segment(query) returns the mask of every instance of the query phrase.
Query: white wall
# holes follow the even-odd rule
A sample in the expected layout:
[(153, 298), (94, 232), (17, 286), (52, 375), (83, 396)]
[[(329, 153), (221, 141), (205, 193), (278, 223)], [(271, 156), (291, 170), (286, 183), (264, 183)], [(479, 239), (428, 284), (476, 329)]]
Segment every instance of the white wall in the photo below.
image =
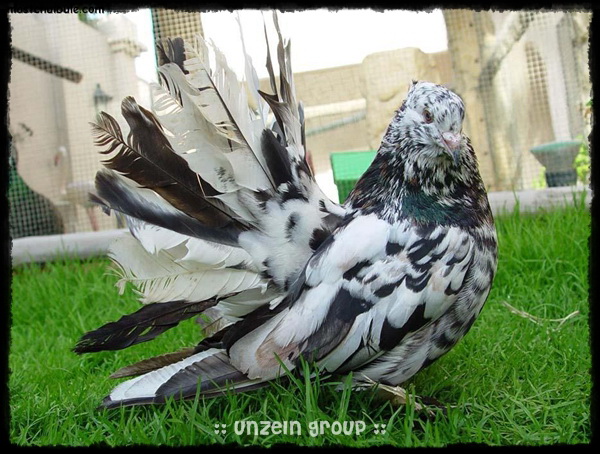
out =
[[(120, 118), (120, 100), (129, 94), (138, 97), (139, 86), (134, 64), (135, 52), (142, 50), (135, 42), (135, 25), (122, 15), (108, 15), (96, 28), (80, 21), (76, 14), (10, 14), (13, 46), (56, 64), (78, 71), (83, 76), (79, 83), (57, 77), (23, 62), (13, 61), (10, 84), (9, 115), (12, 130), (21, 121), (34, 131), (33, 136), (17, 144), (19, 156), (19, 172), (28, 185), (60, 205), (64, 188), (70, 181), (91, 181), (99, 168), (101, 156), (93, 143), (90, 124), (96, 117), (93, 94), (98, 82), (104, 91), (113, 97), (106, 110)], [(68, 219), (67, 224), (74, 229), (73, 220), (79, 220), (77, 230), (90, 230), (91, 225), (83, 208), (67, 209), (62, 202), (66, 214), (77, 219)], [(114, 219), (98, 215), (102, 228), (113, 227)], [(56, 153), (62, 145), (67, 151), (67, 157), (55, 165)], [(131, 38), (133, 43), (125, 47), (116, 45), (115, 40)]]

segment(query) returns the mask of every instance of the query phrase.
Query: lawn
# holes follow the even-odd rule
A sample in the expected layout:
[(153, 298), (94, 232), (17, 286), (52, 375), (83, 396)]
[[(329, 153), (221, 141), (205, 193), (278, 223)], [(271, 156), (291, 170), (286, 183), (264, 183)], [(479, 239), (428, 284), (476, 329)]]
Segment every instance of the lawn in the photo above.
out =
[[(529, 215), (512, 213), (497, 217), (499, 244), (499, 268), (488, 303), (468, 335), (452, 351), (404, 385), (418, 396), (430, 396), (450, 406), (445, 414), (436, 410), (430, 419), (410, 405), (398, 407), (379, 401), (373, 392), (352, 392), (344, 381), (335, 382), (308, 379), (309, 372), (289, 383), (277, 382), (268, 387), (246, 394), (181, 402), (169, 402), (163, 406), (123, 408), (106, 411), (96, 407), (117, 382), (107, 376), (119, 367), (146, 357), (197, 343), (197, 325), (191, 320), (149, 342), (121, 351), (76, 356), (71, 350), (80, 335), (139, 307), (131, 290), (119, 297), (107, 260), (67, 261), (19, 267), (13, 271), (11, 338), (9, 353), (10, 441), (17, 445), (41, 445), (84, 446), (236, 444), (270, 446), (286, 443), (314, 446), (342, 445), (360, 447), (391, 445), (403, 447), (477, 443), (489, 445), (539, 445), (589, 443), (591, 439), (590, 416), (591, 372), (588, 289), (588, 243), (590, 232), (590, 214), (580, 199), (571, 207)], [(258, 432), (239, 430), (255, 421)]]

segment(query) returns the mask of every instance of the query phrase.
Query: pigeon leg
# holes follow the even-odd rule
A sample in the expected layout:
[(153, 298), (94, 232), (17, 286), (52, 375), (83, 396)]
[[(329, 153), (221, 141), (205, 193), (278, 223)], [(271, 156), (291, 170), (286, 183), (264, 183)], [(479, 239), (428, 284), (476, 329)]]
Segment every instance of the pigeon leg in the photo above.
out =
[[(417, 412), (425, 412), (425, 415), (429, 418), (433, 418), (435, 415), (434, 411), (428, 405), (424, 405), (420, 397), (409, 393), (403, 388), (399, 386), (391, 386), (380, 384), (376, 384), (376, 392), (378, 397), (383, 400), (388, 400), (395, 407), (399, 407), (411, 403)], [(444, 406), (438, 408), (445, 410)]]
[(441, 410), (445, 415), (448, 407), (436, 399), (429, 397), (421, 397), (410, 393), (404, 388), (400, 386), (393, 386), (380, 383), (372, 382), (372, 384), (375, 388), (376, 394), (379, 399), (389, 401), (395, 407), (410, 404), (414, 407), (417, 412), (423, 412), (428, 419), (433, 419), (435, 416), (434, 408)]

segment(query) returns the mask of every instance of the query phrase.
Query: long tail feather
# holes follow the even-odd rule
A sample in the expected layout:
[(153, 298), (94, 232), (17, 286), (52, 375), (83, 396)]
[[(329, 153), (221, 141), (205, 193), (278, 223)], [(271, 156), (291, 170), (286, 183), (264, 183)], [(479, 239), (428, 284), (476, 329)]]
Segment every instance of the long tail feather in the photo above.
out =
[[(189, 73), (187, 77), (190, 84), (199, 91), (201, 101), (198, 105), (203, 115), (213, 124), (219, 127), (220, 134), (229, 139), (236, 148), (235, 153), (226, 153), (228, 158), (239, 154), (246, 164), (255, 168), (257, 175), (261, 174), (269, 180), (270, 176), (266, 169), (266, 165), (260, 151), (260, 134), (262, 130), (261, 123), (249, 109), (246, 93), (240, 89), (240, 84), (234, 72), (229, 68), (226, 58), (216, 46), (207, 44), (199, 34), (197, 40), (197, 48), (187, 44), (186, 53), (189, 57), (185, 62), (185, 66)], [(208, 59), (201, 58), (200, 53), (208, 53), (209, 46), (215, 56), (215, 67), (213, 72), (207, 65)], [(266, 185), (256, 189), (267, 189)], [(274, 187), (271, 180), (269, 186)]]
[(139, 343), (151, 340), (160, 334), (177, 325), (182, 321), (190, 318), (215, 304), (215, 300), (195, 302), (174, 301), (147, 305), (133, 313), (122, 317), (118, 320), (107, 324), (93, 331), (86, 333), (79, 341), (73, 349), (74, 353), (84, 353), (108, 350), (120, 350)]
[(252, 60), (246, 49), (245, 41), (239, 14), (236, 15), (236, 20), (238, 24), (240, 35), (241, 44), (245, 62), (245, 79), (248, 92), (250, 95), (250, 105), (258, 111), (258, 121), (260, 121), (261, 128), (266, 128), (266, 121), (268, 114), (268, 107), (262, 100), (258, 92), (259, 86), (259, 79), (255, 69), (252, 63)]
[(158, 64), (159, 67), (169, 63), (176, 63), (185, 74), (187, 72), (184, 67), (185, 55), (184, 43), (182, 38), (177, 37), (175, 38), (167, 38), (159, 41), (156, 46), (157, 50)]
[(98, 124), (94, 126), (97, 144), (106, 147), (102, 154), (116, 153), (104, 162), (105, 166), (119, 172), (144, 187), (154, 190), (174, 207), (201, 221), (206, 226), (219, 228), (234, 224), (239, 228), (245, 228), (230, 215), (220, 201), (207, 199), (221, 194), (188, 167), (187, 162), (173, 151), (158, 122), (152, 113), (141, 107), (129, 96), (122, 102), (122, 113), (131, 128), (127, 142), (124, 141), (119, 125), (113, 118), (103, 112)]
[(288, 115), (283, 125), (289, 145), (293, 145), (295, 150), (301, 151), (302, 157), (304, 156), (304, 150), (301, 150), (300, 146), (302, 142), (301, 135), (301, 126), (295, 94), (295, 90), (291, 65), (291, 45), (289, 41), (285, 45), (282, 36), (276, 12), (274, 10), (273, 15), (273, 20), (279, 40), (278, 41), (277, 51), (280, 74), (280, 94), (281, 100), (287, 107), (287, 111)]
[[(162, 249), (150, 254), (134, 237), (123, 236), (110, 246), (109, 257), (117, 264), (121, 278), (117, 284), (122, 293), (127, 282), (133, 283), (141, 298), (141, 303), (165, 302), (174, 300), (195, 301), (202, 301), (214, 298), (224, 298), (252, 288), (259, 293), (266, 288), (266, 281), (256, 272), (242, 269), (225, 267), (227, 260), (216, 266), (203, 263), (200, 261), (184, 259), (191, 253), (185, 245), (179, 245), (171, 249)], [(213, 261), (209, 256), (208, 260)]]
[[(183, 235), (167, 229), (153, 225), (135, 218), (128, 217), (127, 222), (130, 232), (147, 252), (151, 254), (158, 254), (160, 250), (170, 250), (173, 261), (183, 263), (187, 262), (196, 263), (210, 269), (222, 269), (226, 267), (235, 269), (252, 271), (259, 273), (261, 269), (253, 263), (250, 255), (244, 250), (239, 247), (230, 246)], [(181, 254), (173, 255), (174, 249), (181, 245), (185, 248)], [(116, 248), (112, 247), (111, 252)]]
[(198, 220), (176, 209), (161, 198), (154, 192), (144, 188), (137, 188), (128, 183), (124, 178), (114, 172), (107, 169), (103, 169), (97, 173), (95, 180), (97, 195), (92, 196), (92, 200), (101, 205), (107, 210), (112, 209), (121, 213), (182, 234), (230, 245), (237, 245), (240, 229), (231, 224), (216, 228), (209, 227)]
[(196, 348), (188, 347), (175, 352), (164, 354), (150, 358), (145, 359), (119, 369), (111, 374), (109, 378), (122, 378), (142, 375), (180, 361), (196, 353)]
[(229, 359), (224, 351), (219, 349), (209, 349), (187, 357), (176, 363), (170, 364), (124, 382), (114, 388), (110, 395), (105, 398), (102, 405), (107, 408), (122, 406), (148, 404), (164, 403), (167, 398), (175, 398), (184, 399), (193, 397), (198, 393), (210, 397), (223, 394), (229, 389), (236, 391), (255, 389), (265, 385), (261, 380), (251, 380), (230, 364)]
[(269, 80), (272, 92), (277, 96), (277, 88), (275, 75), (272, 61), (270, 51), (269, 41), (267, 31), (266, 22), (263, 15), (264, 36), (267, 48), (266, 65), (269, 76)]

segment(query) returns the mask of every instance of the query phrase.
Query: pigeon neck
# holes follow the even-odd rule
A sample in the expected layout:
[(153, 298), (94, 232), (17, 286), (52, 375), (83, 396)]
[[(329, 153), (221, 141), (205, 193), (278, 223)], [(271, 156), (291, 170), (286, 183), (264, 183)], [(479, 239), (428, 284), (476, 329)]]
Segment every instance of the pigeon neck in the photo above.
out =
[(435, 163), (425, 160), (413, 160), (402, 157), (402, 150), (385, 149), (383, 145), (371, 165), (358, 182), (350, 194), (346, 204), (365, 213), (375, 213), (391, 222), (403, 219), (410, 218), (420, 223), (436, 222), (441, 224), (462, 225), (478, 224), (488, 218), (489, 207), (484, 188), (478, 172), (471, 148), (467, 149), (460, 168), (456, 171), (450, 168), (451, 163)]

